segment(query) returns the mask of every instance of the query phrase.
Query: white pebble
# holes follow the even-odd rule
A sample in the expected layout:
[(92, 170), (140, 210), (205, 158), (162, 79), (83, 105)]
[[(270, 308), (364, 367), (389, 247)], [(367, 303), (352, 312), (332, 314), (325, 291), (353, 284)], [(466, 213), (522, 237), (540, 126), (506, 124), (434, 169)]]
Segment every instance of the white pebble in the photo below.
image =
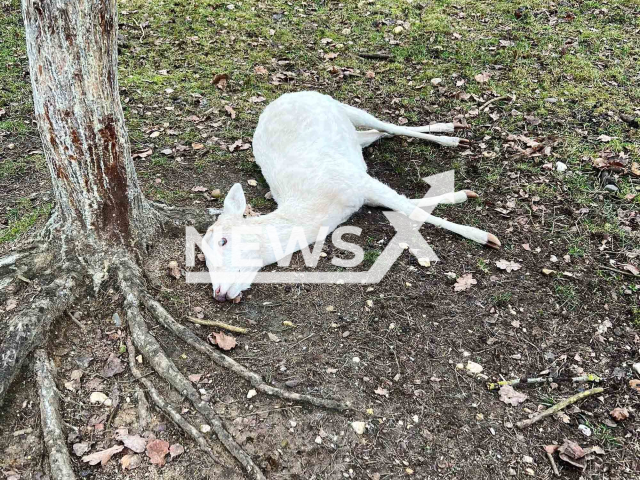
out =
[(257, 395), (257, 391), (254, 389), (252, 389), (248, 391), (247, 395), (247, 399), (250, 399)]

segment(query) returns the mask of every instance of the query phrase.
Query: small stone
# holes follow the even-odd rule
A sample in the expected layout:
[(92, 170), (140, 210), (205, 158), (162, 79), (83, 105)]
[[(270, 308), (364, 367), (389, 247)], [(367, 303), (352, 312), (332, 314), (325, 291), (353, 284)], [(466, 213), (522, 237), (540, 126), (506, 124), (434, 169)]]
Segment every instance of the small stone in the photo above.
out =
[(522, 461), (525, 463), (532, 464), (534, 463), (534, 459), (530, 456), (525, 455), (525, 456), (522, 457)]
[(353, 357), (352, 359), (353, 363), (360, 363), (360, 358), (358, 357)]
[(471, 361), (468, 361), (466, 368), (470, 373), (477, 374), (482, 372), (483, 371), (483, 367), (481, 365)]
[(558, 172), (562, 172), (566, 171), (568, 167), (567, 166), (565, 163), (559, 161), (557, 162), (556, 163), (556, 169)]
[(247, 395), (247, 399), (250, 399), (257, 395), (257, 391), (254, 389), (252, 389), (248, 391)]
[(326, 309), (327, 312), (333, 312), (335, 311), (335, 307), (331, 305), (329, 306), (327, 306)]
[(211, 191), (210, 190), (210, 195), (214, 198), (219, 198), (223, 195), (222, 194), (220, 189), (215, 189)]
[(509, 475), (512, 476), (516, 476), (517, 474), (516, 470), (512, 468), (510, 468), (509, 471)]
[(531, 468), (526, 468), (525, 470), (527, 474), (527, 475), (531, 476), (535, 476), (535, 471)]
[(113, 322), (116, 327), (120, 327), (122, 326), (122, 322), (118, 314), (119, 313), (114, 313), (112, 317)]
[(477, 421), (481, 421), (484, 420), (484, 415), (481, 413), (477, 413), (476, 415), (476, 419)]
[(322, 444), (322, 440), (321, 436), (318, 435), (315, 439), (315, 443), (319, 445)]
[(612, 184), (609, 184), (604, 187), (605, 190), (613, 192), (618, 192), (618, 187)]
[(211, 431), (211, 426), (206, 424), (202, 424), (200, 427), (201, 432), (203, 433), (207, 433)]
[(136, 357), (136, 361), (140, 364), (144, 363), (143, 362), (143, 356), (141, 355), (139, 355)]
[(578, 430), (588, 437), (591, 436), (592, 432), (590, 428), (585, 425), (581, 424), (578, 426)]
[(394, 34), (399, 34), (403, 32), (404, 30), (405, 29), (401, 26), (396, 26), (393, 30)]
[(366, 423), (361, 421), (356, 421), (351, 423), (351, 425), (353, 429), (358, 435), (362, 435), (365, 431), (366, 425)]
[(635, 372), (640, 375), (640, 362), (633, 364), (633, 366), (632, 367)]
[(105, 404), (106, 400), (108, 400), (108, 399), (107, 395), (102, 392), (93, 392), (90, 396), (89, 400), (91, 404)]
[(419, 265), (423, 266), (423, 267), (427, 268), (431, 266), (431, 264), (430, 259), (422, 257), (424, 258), (419, 258), (418, 261)]

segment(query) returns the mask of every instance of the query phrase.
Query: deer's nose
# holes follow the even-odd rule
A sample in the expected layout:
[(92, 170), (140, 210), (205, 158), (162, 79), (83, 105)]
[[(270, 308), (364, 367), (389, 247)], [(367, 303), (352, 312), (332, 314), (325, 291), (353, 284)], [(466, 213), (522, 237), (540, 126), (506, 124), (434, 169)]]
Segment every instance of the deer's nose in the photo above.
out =
[(216, 296), (219, 295), (220, 291), (220, 287), (219, 287), (215, 290), (215, 294)]

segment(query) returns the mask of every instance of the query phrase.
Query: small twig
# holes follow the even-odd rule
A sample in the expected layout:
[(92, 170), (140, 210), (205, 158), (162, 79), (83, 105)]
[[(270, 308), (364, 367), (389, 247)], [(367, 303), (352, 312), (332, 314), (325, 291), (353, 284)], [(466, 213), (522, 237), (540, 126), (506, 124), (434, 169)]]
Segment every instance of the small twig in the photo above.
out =
[(379, 60), (388, 60), (392, 59), (392, 56), (387, 54), (371, 53), (358, 53), (357, 55), (362, 58), (368, 59)]
[(602, 265), (598, 265), (598, 268), (611, 271), (624, 275), (633, 277), (637, 277), (637, 276), (630, 272), (628, 272), (610, 267)]
[(500, 381), (495, 383), (488, 383), (487, 386), (488, 390), (496, 390), (503, 386), (521, 384), (555, 383), (571, 381), (575, 383), (584, 382), (599, 382), (603, 379), (594, 374), (588, 374), (578, 377), (548, 377), (524, 378)]
[(481, 112), (494, 102), (500, 101), (508, 99), (508, 100), (512, 101), (513, 99), (514, 98), (509, 95), (505, 95), (490, 100), (483, 104), (479, 109), (480, 113)]
[(85, 330), (85, 326), (78, 321), (68, 310), (67, 312), (66, 312), (67, 314), (73, 323), (74, 323), (83, 331)]
[(196, 324), (221, 328), (233, 332), (243, 334), (245, 334), (249, 331), (245, 328), (231, 325), (221, 322), (217, 321), (200, 319), (194, 317), (189, 316), (185, 317), (191, 322)]
[(529, 426), (559, 411), (572, 404), (589, 396), (603, 392), (604, 388), (599, 387), (581, 392), (549, 408), (529, 419), (523, 420), (517, 423), (516, 426), (521, 429)]
[(548, 451), (545, 448), (546, 455), (550, 462), (553, 470), (554, 474), (559, 477), (560, 475), (559, 471), (552, 454)]

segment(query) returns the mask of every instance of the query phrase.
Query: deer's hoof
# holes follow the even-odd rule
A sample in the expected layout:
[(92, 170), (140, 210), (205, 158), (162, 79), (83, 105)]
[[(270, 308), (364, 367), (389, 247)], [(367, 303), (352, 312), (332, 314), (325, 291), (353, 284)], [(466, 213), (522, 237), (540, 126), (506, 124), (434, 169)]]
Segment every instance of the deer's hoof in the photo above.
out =
[(466, 194), (467, 198), (478, 198), (479, 196), (478, 194), (470, 190), (464, 190), (465, 194)]
[(471, 145), (471, 144), (470, 140), (462, 138), (460, 138), (459, 141), (458, 145), (467, 147)]
[(498, 249), (501, 247), (501, 243), (498, 238), (494, 235), (490, 233), (489, 233), (487, 237), (487, 240), (486, 245), (491, 248)]

